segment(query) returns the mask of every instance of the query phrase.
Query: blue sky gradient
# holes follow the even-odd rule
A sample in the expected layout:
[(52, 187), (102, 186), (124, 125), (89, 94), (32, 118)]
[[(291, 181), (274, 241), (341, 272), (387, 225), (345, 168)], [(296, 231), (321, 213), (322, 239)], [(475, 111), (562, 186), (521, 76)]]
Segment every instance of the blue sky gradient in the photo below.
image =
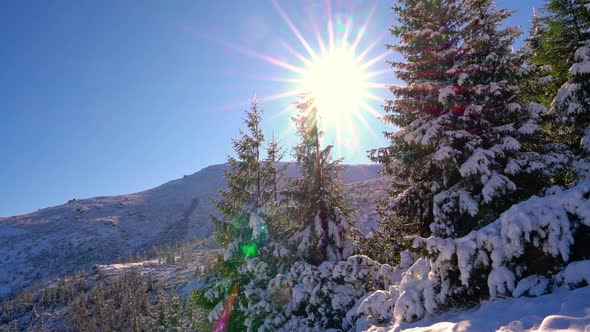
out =
[[(295, 77), (290, 72), (254, 56), (245, 50), (254, 51), (298, 66), (302, 63), (288, 51), (286, 44), (303, 54), (305, 50), (270, 1), (25, 1), (5, 1), (0, 4), (0, 61), (2, 68), (0, 79), (0, 216), (9, 216), (63, 203), (69, 199), (128, 193), (147, 189), (213, 164), (222, 163), (231, 152), (231, 138), (238, 135), (244, 110), (254, 95), (259, 96), (266, 115), (264, 126), (267, 135), (285, 133), (289, 125), (289, 115), (279, 112), (293, 102), (293, 97), (267, 101), (263, 98), (292, 89), (290, 84), (271, 79)], [(315, 22), (326, 32), (326, 1), (283, 1), (278, 2), (313, 48), (318, 48), (311, 22)], [(394, 22), (390, 1), (379, 1), (358, 48), (363, 49), (380, 36), (385, 36), (367, 57), (375, 57), (384, 51), (384, 43), (392, 41), (385, 31)], [(366, 117), (373, 130), (359, 129), (362, 141), (356, 149), (341, 147), (335, 152), (347, 163), (368, 163), (365, 151), (385, 143), (380, 134), (384, 128), (375, 117)], [(374, 3), (369, 1), (336, 1), (331, 3), (333, 16), (352, 20), (353, 32), (359, 29)], [(527, 30), (532, 7), (541, 8), (542, 0), (501, 1), (497, 5), (517, 11), (509, 23), (522, 25)], [(376, 78), (379, 83), (394, 83), (392, 72)], [(388, 68), (384, 58), (373, 66), (372, 70)], [(390, 97), (385, 89), (371, 91), (382, 98)], [(285, 146), (293, 144), (293, 136), (282, 136)], [(380, 110), (380, 102), (370, 101), (373, 107)]]

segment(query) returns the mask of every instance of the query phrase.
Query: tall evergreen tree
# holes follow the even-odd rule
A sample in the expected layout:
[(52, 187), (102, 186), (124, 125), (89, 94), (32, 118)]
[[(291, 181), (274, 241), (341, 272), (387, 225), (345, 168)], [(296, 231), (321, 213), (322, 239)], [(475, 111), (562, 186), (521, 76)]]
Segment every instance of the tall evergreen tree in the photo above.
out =
[[(229, 169), (224, 172), (227, 190), (219, 190), (222, 199), (212, 201), (223, 217), (233, 221), (246, 211), (258, 209), (264, 202), (262, 183), (262, 176), (261, 153), (264, 136), (260, 124), (262, 117), (262, 112), (258, 105), (257, 100), (254, 100), (249, 111), (246, 112), (245, 124), (249, 132), (240, 131), (240, 139), (232, 139), (232, 145), (237, 157), (229, 156), (227, 162)], [(229, 230), (231, 223), (214, 218), (217, 240), (222, 245), (226, 245), (233, 240), (232, 234)]]
[(532, 20), (532, 26), (528, 37), (522, 50), (522, 54), (525, 62), (524, 75), (520, 85), (523, 89), (521, 100), (533, 100), (541, 103), (547, 107), (549, 107), (558, 90), (568, 79), (568, 70), (575, 63), (574, 53), (588, 38), (590, 26), (588, 13), (585, 7), (586, 0), (547, 0), (546, 5), (540, 12), (535, 11)]
[(588, 162), (588, 148), (590, 144), (587, 133), (590, 121), (590, 95), (588, 53), (590, 38), (590, 0), (549, 0), (545, 8), (544, 15), (541, 19), (545, 32), (539, 37), (539, 44), (543, 45), (534, 55), (531, 60), (538, 64), (548, 64), (556, 68), (556, 76), (560, 78), (557, 82), (562, 86), (558, 89), (554, 89), (553, 97), (548, 117), (549, 127), (553, 139), (568, 146), (574, 155), (574, 161), (566, 179), (568, 186), (590, 177), (590, 166)]
[[(551, 123), (551, 129), (556, 133), (557, 139), (568, 145), (575, 157), (572, 165), (571, 184), (590, 179), (590, 1), (582, 1), (566, 0), (558, 1), (554, 0), (549, 2), (547, 7), (550, 14), (547, 18), (549, 29), (548, 38), (550, 42), (554, 42), (550, 37), (563, 33), (568, 29), (567, 35), (576, 39), (572, 40), (560, 40), (553, 48), (571, 53), (561, 55), (573, 62), (565, 73), (567, 80), (558, 91), (552, 104), (549, 115)], [(573, 45), (578, 47), (573, 49)]]
[(217, 260), (214, 270), (219, 278), (209, 287), (199, 291), (196, 297), (199, 304), (212, 310), (210, 320), (223, 319), (224, 315), (222, 311), (227, 303), (231, 303), (231, 308), (224, 309), (233, 311), (225, 323), (229, 330), (243, 330), (247, 319), (244, 314), (249, 299), (244, 293), (244, 286), (249, 284), (258, 277), (249, 267), (260, 262), (260, 251), (268, 242), (269, 229), (274, 229), (275, 215), (279, 209), (276, 203), (278, 184), (282, 176), (283, 168), (276, 168), (282, 157), (277, 140), (273, 140), (267, 148), (267, 157), (262, 159), (264, 139), (264, 135), (261, 128), (262, 112), (255, 99), (243, 119), (248, 131), (240, 131), (240, 138), (232, 140), (236, 157), (230, 156), (227, 162), (229, 168), (224, 174), (228, 190), (220, 190), (221, 199), (212, 199), (213, 203), (218, 209), (223, 219), (214, 218), (216, 239), (225, 249), (224, 255)]
[(280, 186), (283, 174), (286, 169), (286, 164), (281, 165), (279, 162), (284, 158), (284, 150), (280, 145), (278, 139), (273, 135), (266, 148), (266, 157), (264, 160), (263, 170), (262, 171), (264, 175), (263, 183), (264, 189), (264, 200), (278, 203), (280, 198)]
[(545, 42), (546, 34), (548, 28), (543, 18), (539, 15), (538, 11), (534, 11), (529, 32), (529, 36), (525, 39), (525, 43), (519, 52), (523, 63), (519, 83), (521, 91), (519, 98), (520, 103), (538, 102), (546, 107), (549, 107), (560, 85), (563, 84), (563, 75), (558, 73), (551, 63), (544, 61), (539, 61), (542, 53), (546, 52), (548, 44)]
[(547, 0), (547, 3), (538, 19), (537, 25), (542, 29), (542, 42), (537, 44), (537, 52), (532, 56), (535, 63), (543, 65), (550, 65), (554, 70), (559, 86), (568, 80), (568, 72), (570, 68), (576, 61), (574, 55), (577, 49), (582, 46), (589, 37), (590, 33), (590, 14), (587, 9), (588, 0)]
[(396, 77), (405, 82), (406, 86), (391, 86), (390, 90), (396, 98), (387, 102), (384, 108), (386, 114), (383, 118), (384, 122), (395, 126), (404, 130), (399, 132), (391, 132), (384, 134), (391, 142), (391, 146), (372, 151), (371, 158), (384, 166), (383, 173), (392, 178), (392, 186), (389, 191), (390, 198), (380, 203), (376, 209), (380, 216), (379, 229), (374, 236), (378, 239), (370, 239), (371, 255), (382, 261), (397, 261), (404, 236), (418, 234), (424, 236), (430, 235), (429, 225), (433, 222), (432, 201), (437, 185), (435, 180), (443, 178), (440, 168), (434, 169), (432, 162), (426, 163), (435, 148), (428, 142), (432, 137), (421, 135), (413, 140), (405, 139), (404, 134), (412, 128), (425, 129), (431, 121), (436, 121), (442, 110), (442, 106), (438, 99), (439, 90), (456, 80), (457, 75), (447, 72), (454, 64), (454, 59), (458, 49), (459, 39), (457, 23), (461, 14), (461, 9), (457, 4), (438, 1), (401, 1), (393, 7), (398, 24), (389, 29), (396, 39), (395, 43), (386, 45), (388, 49), (401, 54), (407, 61), (389, 62), (396, 71)]
[(407, 83), (403, 86), (390, 87), (396, 99), (387, 102), (385, 122), (402, 128), (398, 132), (385, 134), (391, 141), (391, 145), (373, 152), (373, 158), (383, 164), (385, 170), (394, 180), (391, 196), (380, 208), (383, 230), (378, 236), (385, 237), (413, 235), (461, 236), (492, 221), (511, 205), (536, 193), (549, 183), (553, 174), (561, 167), (564, 157), (551, 150), (538, 123), (544, 108), (539, 104), (520, 105), (516, 103), (519, 91), (516, 82), (520, 70), (518, 58), (511, 48), (515, 38), (521, 33), (515, 27), (499, 28), (503, 21), (511, 15), (508, 11), (493, 9), (493, 0), (404, 0), (394, 7), (400, 22), (390, 30), (400, 40), (389, 48), (402, 54), (406, 61), (390, 63), (396, 70), (396, 76)]
[(337, 261), (344, 259), (352, 253), (352, 245), (349, 235), (350, 228), (347, 220), (350, 215), (350, 210), (346, 203), (340, 173), (342, 169), (341, 160), (332, 160), (330, 151), (333, 146), (321, 147), (320, 139), (323, 134), (318, 125), (319, 115), (313, 99), (309, 98), (300, 100), (297, 104), (298, 114), (293, 118), (300, 141), (294, 148), (294, 156), (301, 173), (300, 177), (290, 184), (287, 197), (292, 207), (290, 214), (290, 219), (296, 222), (297, 230), (290, 240), (297, 245), (297, 251), (305, 261), (318, 265), (326, 260)]

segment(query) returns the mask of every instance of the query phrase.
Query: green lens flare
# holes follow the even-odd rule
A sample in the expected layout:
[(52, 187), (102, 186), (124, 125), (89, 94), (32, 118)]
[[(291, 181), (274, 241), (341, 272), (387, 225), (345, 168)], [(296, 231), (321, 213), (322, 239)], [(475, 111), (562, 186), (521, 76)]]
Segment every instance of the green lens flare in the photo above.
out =
[(242, 253), (246, 256), (244, 257), (253, 257), (256, 255), (257, 249), (257, 245), (254, 243), (250, 243), (252, 244), (245, 244), (241, 246)]

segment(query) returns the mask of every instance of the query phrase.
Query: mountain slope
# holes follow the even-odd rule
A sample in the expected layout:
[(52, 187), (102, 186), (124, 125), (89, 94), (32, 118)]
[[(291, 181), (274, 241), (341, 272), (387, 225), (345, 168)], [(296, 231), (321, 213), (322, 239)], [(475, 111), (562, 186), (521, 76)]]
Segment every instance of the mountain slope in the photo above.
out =
[[(138, 251), (149, 251), (155, 246), (167, 245), (178, 241), (198, 239), (209, 236), (214, 229), (209, 216), (217, 212), (210, 202), (211, 197), (218, 197), (217, 189), (224, 186), (223, 172), (228, 167), (224, 165), (213, 165), (196, 173), (143, 192), (125, 195), (100, 197), (70, 201), (62, 205), (43, 209), (24, 215), (0, 219), (0, 250), (3, 254), (0, 258), (0, 297), (29, 285), (35, 280), (53, 277), (102, 263), (112, 263), (119, 257), (125, 257)], [(342, 175), (345, 184), (377, 178), (379, 165), (346, 165)], [(295, 176), (298, 170), (291, 164), (287, 171), (287, 176)]]

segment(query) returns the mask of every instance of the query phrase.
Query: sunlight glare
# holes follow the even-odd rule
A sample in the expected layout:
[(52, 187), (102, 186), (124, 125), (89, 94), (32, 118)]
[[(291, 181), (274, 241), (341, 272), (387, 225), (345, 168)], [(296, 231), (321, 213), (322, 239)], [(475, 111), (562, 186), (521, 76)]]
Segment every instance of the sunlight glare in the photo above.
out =
[(362, 65), (358, 62), (351, 48), (345, 46), (332, 49), (318, 58), (310, 65), (306, 69), (302, 76), (302, 91), (315, 100), (315, 104), (322, 119), (328, 124), (333, 125), (357, 112), (361, 111), (361, 106), (367, 92), (368, 84), (366, 81), (367, 73), (362, 69)]
[[(236, 50), (245, 55), (260, 59), (274, 66), (285, 70), (286, 77), (266, 76), (256, 78), (277, 82), (287, 83), (289, 87), (274, 94), (262, 96), (259, 101), (270, 101), (280, 99), (290, 99), (296, 96), (314, 99), (314, 104), (321, 123), (320, 128), (327, 134), (321, 139), (327, 144), (335, 144), (343, 147), (341, 157), (345, 154), (354, 155), (362, 145), (362, 141), (369, 139), (378, 140), (370, 129), (369, 118), (378, 118), (381, 114), (369, 103), (382, 102), (382, 98), (371, 91), (386, 89), (386, 85), (378, 82), (377, 78), (390, 72), (390, 70), (371, 68), (391, 54), (388, 50), (371, 58), (366, 59), (376, 46), (381, 44), (386, 32), (368, 40), (368, 46), (361, 46), (361, 39), (368, 37), (368, 27), (379, 0), (374, 0), (364, 22), (355, 26), (353, 16), (333, 15), (332, 0), (326, 0), (325, 7), (326, 11), (320, 20), (310, 20), (311, 31), (317, 40), (317, 45), (312, 45), (304, 36), (305, 30), (300, 30), (282, 7), (278, 0), (271, 0), (272, 5), (299, 43), (299, 48), (279, 38), (280, 45), (287, 51), (289, 58), (274, 56), (249, 49), (230, 43), (219, 41), (223, 46)], [(295, 104), (290, 104), (283, 110), (275, 113), (275, 117), (282, 117), (296, 111)], [(296, 129), (292, 121), (279, 135), (280, 140), (288, 137)], [(319, 26), (324, 22), (328, 24), (325, 31)], [(300, 63), (289, 61), (295, 59)]]

